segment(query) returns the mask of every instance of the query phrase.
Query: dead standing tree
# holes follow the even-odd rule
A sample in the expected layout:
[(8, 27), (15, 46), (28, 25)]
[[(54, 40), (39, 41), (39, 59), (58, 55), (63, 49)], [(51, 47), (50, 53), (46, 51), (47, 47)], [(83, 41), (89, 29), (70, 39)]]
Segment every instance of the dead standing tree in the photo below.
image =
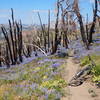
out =
[(45, 25), (42, 24), (42, 21), (39, 13), (38, 11), (38, 15), (41, 27), (42, 31), (42, 35), (44, 40), (44, 45), (43, 43), (45, 50), (45, 52), (47, 52), (46, 47), (46, 40), (47, 42), (46, 37)]
[[(74, 11), (77, 17), (78, 17), (78, 20), (80, 25), (81, 36), (82, 36), (82, 39), (84, 43), (86, 44), (88, 50), (89, 49), (89, 45), (92, 42), (92, 37), (93, 37), (94, 29), (95, 29), (95, 24), (96, 24), (97, 11), (98, 11), (98, 4), (97, 4), (98, 1), (97, 0), (95, 0), (95, 8), (94, 8), (93, 13), (95, 14), (93, 15), (93, 22), (92, 22), (92, 25), (91, 25), (90, 30), (87, 28), (87, 26), (86, 26), (86, 32), (85, 32), (85, 29), (84, 29), (84, 24), (83, 24), (82, 15), (80, 14), (80, 11), (79, 11), (78, 0), (74, 0), (73, 9), (74, 9)], [(86, 39), (85, 33), (87, 33), (87, 39)], [(88, 39), (88, 40), (87, 40)]]
[(9, 37), (7, 31), (3, 25), (1, 28), (1, 29), (5, 38), (5, 39), (7, 43), (10, 56), (11, 65), (12, 64), (14, 64), (13, 56), (11, 47)]
[(85, 44), (87, 49), (89, 49), (88, 44), (88, 42), (86, 38), (84, 26), (82, 16), (80, 13), (79, 9), (78, 0), (74, 0), (73, 7), (73, 9), (78, 19), (79, 24), (80, 26), (80, 30), (83, 43)]
[(89, 41), (89, 45), (92, 41), (92, 39), (95, 27), (96, 20), (98, 8), (98, 4), (96, 3), (99, 1), (95, 0), (95, 7), (93, 11), (94, 16), (93, 17), (93, 21), (90, 29), (88, 43)]
[[(1, 56), (1, 51), (2, 53), (1, 48), (1, 43), (0, 46), (0, 58)], [(0, 67), (3, 65), (1, 64), (2, 62), (0, 59)]]
[(18, 43), (17, 46), (18, 44), (18, 49), (19, 61), (22, 62), (23, 60), (22, 56), (23, 46), (22, 33), (22, 24), (20, 19), (20, 23), (17, 23), (16, 21), (16, 25), (17, 35), (17, 39)]
[(21, 63), (22, 61), (22, 48), (23, 50), (22, 41), (22, 25), (20, 20), (20, 23), (18, 23), (15, 21), (14, 20), (13, 9), (11, 9), (12, 15), (12, 20), (13, 21), (9, 20), (9, 29), (7, 29), (2, 25), (1, 29), (6, 41), (8, 50), (9, 52), (6, 53), (11, 57), (9, 57), (9, 61), (11, 61), (11, 64), (14, 65), (18, 62), (18, 59)]
[(59, 11), (60, 5), (59, 4), (59, 0), (57, 2), (57, 8), (56, 17), (55, 30), (55, 36), (54, 40), (53, 49), (51, 54), (52, 54), (56, 53), (58, 45), (58, 32), (59, 32), (58, 28), (59, 16)]
[(6, 51), (5, 58), (5, 62), (7, 66), (8, 69), (10, 67), (9, 54), (8, 50), (8, 46), (6, 44)]
[[(67, 17), (68, 13), (67, 11), (65, 14), (64, 10), (66, 9), (63, 9), (63, 5), (61, 4), (60, 4), (61, 10), (62, 11), (61, 14), (62, 25), (61, 29), (62, 27), (62, 31), (63, 35), (62, 33), (63, 37), (63, 41), (65, 45), (66, 48), (68, 48), (68, 42), (69, 44), (67, 33), (68, 35), (68, 25), (67, 21), (68, 21), (68, 15)], [(65, 20), (65, 16), (66, 18), (67, 20)]]
[(17, 44), (18, 40), (17, 42), (17, 36), (16, 23), (14, 17), (13, 9), (11, 7), (12, 16), (11, 14), (12, 20), (12, 27), (13, 25), (12, 29), (14, 33), (14, 38), (13, 36), (14, 40), (14, 44), (13, 42), (14, 48), (13, 46), (14, 51), (13, 49), (15, 62), (17, 62), (17, 55), (18, 57), (17, 52)]
[(88, 15), (87, 13), (86, 25), (86, 29), (87, 41), (89, 37), (89, 31), (88, 27), (89, 29), (88, 24)]
[(70, 0), (62, 0), (58, 2), (60, 3), (59, 4), (61, 9), (61, 24), (62, 22), (61, 27), (63, 38), (63, 43), (66, 48), (68, 48), (68, 44), (69, 42), (68, 35), (70, 31), (72, 36), (72, 32), (75, 31), (76, 31), (76, 24), (74, 20), (73, 21), (74, 17), (74, 13), (72, 11), (72, 4)]
[(48, 33), (47, 31), (48, 35), (48, 50), (49, 52), (50, 44), (50, 10), (48, 10)]

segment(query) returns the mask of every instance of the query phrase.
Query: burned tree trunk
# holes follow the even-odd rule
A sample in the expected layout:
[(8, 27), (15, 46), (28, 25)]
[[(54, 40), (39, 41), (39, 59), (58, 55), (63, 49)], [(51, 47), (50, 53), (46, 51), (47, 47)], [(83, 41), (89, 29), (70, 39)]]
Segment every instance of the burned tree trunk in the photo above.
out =
[(57, 40), (58, 36), (58, 31), (59, 33), (58, 26), (59, 14), (59, 0), (57, 2), (57, 15), (56, 16), (58, 17), (56, 17), (55, 30), (55, 37), (53, 49), (52, 54), (56, 53), (58, 44), (58, 38)]
[(30, 45), (27, 45), (27, 56), (30, 57), (31, 57), (31, 49)]
[(17, 32), (18, 42), (18, 49), (19, 61), (22, 62), (23, 61), (22, 54), (23, 49), (22, 36), (22, 25), (20, 20), (20, 24), (16, 23), (17, 28)]
[(14, 47), (15, 45), (14, 49), (14, 53), (15, 57), (14, 58), (16, 63), (17, 61), (17, 38), (16, 27), (15, 23), (16, 23), (14, 19), (14, 15), (13, 10), (11, 7), (12, 17), (12, 23), (13, 27), (12, 27), (14, 34), (13, 33), (14, 37)]
[(74, 0), (74, 7), (73, 8), (76, 15), (77, 16), (80, 27), (80, 30), (83, 43), (85, 44), (87, 49), (89, 49), (88, 42), (86, 38), (84, 26), (82, 18), (82, 16), (79, 11), (78, 2), (78, 0)]
[(22, 25), (20, 20), (20, 23), (15, 22), (14, 20), (13, 9), (11, 9), (12, 13), (12, 20), (13, 21), (9, 20), (9, 29), (6, 29), (3, 25), (1, 28), (3, 34), (7, 43), (7, 47), (5, 48), (8, 48), (8, 52), (6, 52), (6, 55), (10, 54), (9, 55), (9, 61), (6, 63), (10, 62), (9, 63), (13, 64), (13, 65), (17, 63), (17, 59), (19, 55), (19, 60), (21, 63), (23, 59), (22, 58), (22, 51), (23, 47), (22, 42)]
[(39, 13), (38, 11), (38, 15), (41, 27), (43, 36), (44, 42), (45, 53), (46, 51), (47, 53), (46, 46), (46, 34), (45, 29), (45, 25), (42, 24), (42, 21)]
[(10, 67), (10, 63), (9, 59), (10, 61), (9, 57), (8, 46), (7, 44), (6, 47), (6, 51), (5, 62), (7, 66), (8, 69)]
[(68, 41), (67, 32), (67, 28), (64, 26), (66, 26), (65, 22), (65, 18), (63, 17), (65, 17), (64, 12), (62, 5), (61, 6), (62, 15), (61, 13), (62, 21), (62, 27), (63, 37), (63, 41), (65, 45), (66, 48), (68, 48)]
[(82, 39), (84, 43), (87, 43), (85, 33), (83, 22), (82, 17), (79, 12), (78, 14), (77, 12), (77, 16), (79, 20), (80, 28)]
[(53, 44), (54, 37), (52, 32), (51, 37), (51, 54), (53, 50), (53, 46), (54, 42)]
[(16, 62), (15, 49), (14, 41), (12, 28), (11, 21), (9, 19), (9, 31), (11, 39), (12, 46), (13, 56), (13, 60), (14, 60), (13, 64), (17, 63)]
[[(2, 53), (1, 48), (1, 44), (0, 47), (0, 57), (1, 55), (1, 51)], [(2, 63), (0, 59), (0, 68), (2, 65), (1, 63)]]
[(6, 30), (4, 26), (2, 26), (1, 29), (3, 33), (7, 43), (9, 52), (10, 54), (11, 63), (14, 64), (13, 56), (11, 47), (10, 42), (7, 31)]
[(47, 52), (46, 46), (47, 42), (45, 29), (45, 24), (43, 24), (44, 34), (43, 38), (44, 36), (44, 44), (45, 52)]
[(77, 14), (79, 21), (80, 26), (80, 30), (82, 38), (82, 40), (86, 46), (87, 49), (89, 49), (88, 42), (85, 35), (84, 24), (83, 26), (82, 16), (79, 14)]
[(95, 0), (95, 8), (93, 12), (94, 12), (93, 20), (92, 25), (90, 29), (89, 36), (89, 41), (88, 39), (89, 45), (92, 41), (92, 39), (95, 27), (96, 19), (98, 7), (97, 2), (97, 0)]
[(47, 31), (48, 35), (48, 50), (49, 52), (50, 44), (50, 36), (49, 38), (50, 30), (50, 9), (48, 12), (48, 33)]
[(89, 35), (88, 29), (89, 31), (88, 26), (88, 13), (87, 16), (86, 25), (86, 29), (87, 39), (88, 41)]

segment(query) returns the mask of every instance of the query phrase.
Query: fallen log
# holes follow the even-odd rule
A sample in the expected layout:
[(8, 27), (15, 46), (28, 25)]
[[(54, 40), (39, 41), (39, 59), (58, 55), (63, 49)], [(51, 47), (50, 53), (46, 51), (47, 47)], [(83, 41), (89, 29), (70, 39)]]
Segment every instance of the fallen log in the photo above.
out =
[(71, 86), (78, 86), (82, 84), (83, 84), (83, 82), (87, 79), (86, 76), (90, 74), (92, 68), (96, 66), (95, 62), (94, 62), (90, 56), (89, 54), (88, 57), (91, 62), (91, 64), (86, 67), (82, 69), (78, 72), (76, 73), (74, 77), (71, 77), (73, 78), (69, 81), (68, 85)]
[(82, 84), (86, 79), (85, 77), (90, 74), (91, 70), (92, 67), (90, 66), (88, 66), (82, 69), (82, 70), (75, 74), (75, 76), (69, 81), (68, 85), (73, 86), (78, 86)]

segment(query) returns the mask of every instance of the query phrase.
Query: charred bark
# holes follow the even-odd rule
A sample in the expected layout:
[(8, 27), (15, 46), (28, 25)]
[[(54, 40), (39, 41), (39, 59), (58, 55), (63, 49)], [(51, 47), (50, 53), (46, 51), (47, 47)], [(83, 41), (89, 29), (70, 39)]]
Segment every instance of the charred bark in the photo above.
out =
[(19, 61), (22, 62), (23, 61), (22, 54), (23, 50), (22, 37), (22, 25), (20, 20), (20, 24), (16, 23), (17, 28), (17, 32), (18, 44), (18, 49)]
[(11, 21), (9, 19), (9, 31), (11, 39), (12, 46), (13, 56), (13, 60), (14, 60), (13, 64), (16, 64), (16, 59), (15, 52), (15, 48), (14, 41), (12, 28)]
[(58, 17), (56, 17), (55, 30), (55, 36), (53, 49), (52, 54), (56, 53), (58, 45), (58, 31), (59, 33), (58, 26), (59, 14), (59, 0), (57, 2), (57, 15), (56, 16)]
[(97, 0), (95, 0), (95, 8), (93, 12), (94, 12), (93, 20), (92, 25), (90, 29), (89, 36), (89, 41), (88, 39), (89, 44), (92, 43), (92, 40), (95, 27), (96, 19), (98, 7), (97, 2)]
[(50, 9), (48, 12), (48, 33), (47, 31), (48, 35), (48, 50), (49, 52), (50, 44), (50, 35), (49, 37), (50, 31)]
[(88, 29), (89, 31), (88, 24), (88, 15), (87, 13), (87, 18), (86, 25), (86, 29), (87, 39), (87, 41), (89, 37), (89, 33)]
[(78, 4), (78, 0), (74, 0), (74, 4), (73, 8), (76, 15), (77, 16), (80, 27), (80, 30), (83, 43), (85, 44), (87, 49), (89, 49), (89, 47), (88, 42), (86, 38), (84, 26), (82, 18), (82, 15), (80, 13)]
[(14, 64), (13, 56), (11, 47), (10, 42), (7, 31), (6, 30), (4, 26), (2, 26), (1, 29), (5, 38), (7, 42), (8, 48), (10, 55), (11, 63)]
[(6, 51), (5, 62), (7, 66), (8, 69), (10, 66), (10, 62), (8, 49), (8, 45), (6, 45)]
[(62, 21), (62, 26), (63, 38), (64, 43), (66, 48), (68, 48), (68, 41), (67, 32), (67, 28), (64, 26), (66, 26), (65, 24), (65, 20), (64, 16), (65, 18), (64, 11), (62, 5), (61, 6), (62, 15), (61, 13)]
[(14, 37), (13, 36), (14, 40), (14, 47), (15, 45), (14, 49), (14, 53), (15, 57), (13, 58), (15, 58), (15, 62), (17, 62), (17, 37), (16, 28), (16, 24), (14, 23), (16, 23), (14, 19), (14, 15), (13, 10), (11, 7), (12, 17), (12, 21), (13, 29), (14, 35), (13, 33)]
[(46, 51), (47, 53), (46, 46), (46, 34), (45, 29), (45, 25), (42, 24), (42, 21), (39, 13), (38, 11), (38, 15), (41, 27), (43, 36), (44, 42), (45, 53)]
[[(1, 55), (1, 51), (2, 53), (1, 48), (1, 44), (0, 47), (0, 57)], [(0, 59), (0, 67), (2, 67), (2, 63)]]

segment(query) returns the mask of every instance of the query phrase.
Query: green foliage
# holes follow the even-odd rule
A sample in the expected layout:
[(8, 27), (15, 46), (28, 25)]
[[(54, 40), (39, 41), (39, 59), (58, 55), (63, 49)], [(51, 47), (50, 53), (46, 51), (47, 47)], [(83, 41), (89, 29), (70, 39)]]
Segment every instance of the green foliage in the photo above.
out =
[(98, 82), (100, 83), (100, 76), (95, 76), (94, 74), (93, 78), (93, 82), (99, 83)]
[[(90, 62), (88, 56), (85, 56), (85, 57), (81, 59), (81, 66), (83, 66), (91, 64), (91, 60)], [(95, 54), (91, 55), (92, 60), (97, 64), (100, 64), (100, 56), (98, 55), (93, 55)]]
[(96, 67), (93, 67), (92, 71), (95, 76), (99, 76), (100, 74), (100, 65), (96, 65)]
[(84, 66), (90, 64), (90, 62), (88, 56), (87, 56), (81, 59), (81, 66)]
[(41, 87), (45, 87), (51, 89), (56, 89), (64, 87), (67, 85), (65, 80), (61, 79), (57, 80), (52, 80), (46, 81), (41, 84)]
[[(95, 62), (96, 66), (92, 68), (91, 73), (92, 71), (93, 76), (92, 80), (93, 78), (93, 82), (99, 82), (100, 80), (100, 55), (93, 55), (95, 54), (91, 55), (92, 60)], [(81, 65), (83, 66), (87, 65), (91, 65), (91, 63), (88, 58), (87, 56), (81, 59)]]
[(95, 65), (97, 66), (92, 69), (93, 77), (93, 81), (98, 83), (100, 80), (100, 65)]

